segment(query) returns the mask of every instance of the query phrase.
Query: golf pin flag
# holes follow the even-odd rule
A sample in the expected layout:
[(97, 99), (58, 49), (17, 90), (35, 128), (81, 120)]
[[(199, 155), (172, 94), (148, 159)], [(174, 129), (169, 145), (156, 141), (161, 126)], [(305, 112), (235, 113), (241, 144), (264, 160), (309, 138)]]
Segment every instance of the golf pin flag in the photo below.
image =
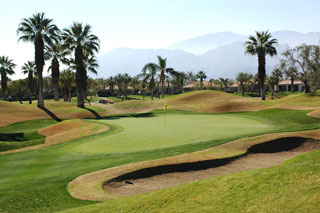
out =
[(163, 107), (165, 111), (167, 108), (167, 103), (164, 103), (164, 107)]

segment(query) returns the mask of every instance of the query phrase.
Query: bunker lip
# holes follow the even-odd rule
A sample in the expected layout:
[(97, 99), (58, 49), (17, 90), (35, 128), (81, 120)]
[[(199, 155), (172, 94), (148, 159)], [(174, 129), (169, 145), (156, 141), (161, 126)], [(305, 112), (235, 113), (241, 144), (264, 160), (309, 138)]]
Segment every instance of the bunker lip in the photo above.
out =
[(320, 141), (313, 139), (301, 137), (286, 137), (269, 141), (251, 146), (246, 153), (232, 157), (217, 159), (212, 159), (200, 161), (163, 165), (145, 168), (130, 172), (105, 181), (102, 186), (103, 190), (115, 196), (130, 196), (166, 188), (206, 178), (243, 171), (281, 165), (283, 161), (287, 160), (301, 154), (307, 153), (320, 148)]

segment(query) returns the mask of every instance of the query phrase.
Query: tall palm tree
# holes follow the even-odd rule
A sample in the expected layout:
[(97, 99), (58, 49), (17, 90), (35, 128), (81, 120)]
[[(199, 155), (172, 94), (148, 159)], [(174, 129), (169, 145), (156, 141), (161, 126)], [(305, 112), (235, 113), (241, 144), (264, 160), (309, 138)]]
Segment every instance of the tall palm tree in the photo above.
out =
[(74, 59), (76, 67), (76, 79), (77, 101), (77, 106), (83, 108), (84, 108), (84, 104), (87, 78), (86, 75), (86, 66), (85, 62), (86, 57), (92, 56), (99, 51), (100, 46), (100, 42), (97, 36), (93, 35), (91, 32), (91, 26), (87, 24), (85, 26), (81, 23), (74, 22), (70, 28), (64, 30), (61, 36), (64, 42), (66, 47), (67, 47), (72, 51), (74, 51)]
[(50, 60), (51, 58), (51, 64), (48, 69), (49, 72), (51, 69), (51, 74), (53, 82), (54, 98), (55, 101), (59, 101), (59, 85), (60, 65), (60, 61), (64, 64), (68, 64), (68, 59), (67, 61), (66, 56), (70, 54), (70, 50), (69, 52), (66, 48), (63, 48), (60, 42), (60, 41), (56, 42), (53, 42), (45, 46), (45, 50), (46, 50), (45, 54), (45, 58), (46, 60)]
[(154, 93), (156, 84), (155, 83), (155, 77), (157, 73), (158, 69), (159, 71), (159, 66), (153, 63), (149, 63), (145, 65), (142, 70), (143, 75), (145, 75), (145, 79), (149, 79), (150, 80), (149, 84), (149, 88), (151, 93), (151, 100), (153, 100)]
[(161, 89), (161, 93), (163, 99), (164, 97), (164, 89), (165, 77), (165, 73), (167, 70), (166, 66), (166, 62), (167, 58), (162, 58), (161, 56), (157, 56), (158, 62), (158, 68), (156, 68), (160, 70), (160, 75)]
[(42, 76), (43, 68), (45, 64), (45, 60), (44, 55), (45, 44), (50, 44), (52, 41), (57, 39), (57, 34), (59, 30), (56, 25), (52, 24), (53, 20), (44, 17), (45, 13), (36, 13), (31, 17), (27, 19), (23, 19), (18, 28), (17, 33), (21, 37), (19, 37), (18, 41), (31, 42), (34, 44), (35, 50), (35, 62), (37, 71), (38, 81), (38, 108), (44, 108), (43, 84), (43, 80)]
[(0, 65), (1, 79), (1, 83), (2, 93), (3, 101), (7, 101), (7, 93), (6, 95), (7, 87), (8, 75), (11, 75), (15, 73), (13, 69), (16, 67), (16, 64), (14, 64), (12, 59), (9, 59), (9, 58), (5, 56), (1, 56), (0, 59)]
[(247, 54), (254, 55), (258, 55), (258, 71), (261, 94), (262, 101), (263, 100), (265, 100), (265, 87), (264, 85), (266, 73), (265, 65), (266, 63), (266, 55), (268, 55), (273, 56), (277, 54), (277, 51), (274, 45), (278, 43), (277, 39), (272, 39), (272, 38), (271, 34), (267, 31), (262, 31), (264, 32), (256, 32), (256, 37), (252, 36), (250, 36), (248, 41), (245, 42), (246, 48), (245, 53)]
[(35, 62), (33, 61), (28, 61), (26, 64), (25, 62), (21, 69), (22, 70), (22, 74), (24, 74), (28, 75), (28, 86), (29, 100), (29, 104), (32, 104), (32, 90), (33, 80), (33, 76), (37, 74), (36, 68), (35, 66)]
[(207, 78), (206, 73), (203, 71), (199, 71), (197, 75), (197, 78), (200, 79), (200, 86), (202, 89), (203, 85), (203, 80)]

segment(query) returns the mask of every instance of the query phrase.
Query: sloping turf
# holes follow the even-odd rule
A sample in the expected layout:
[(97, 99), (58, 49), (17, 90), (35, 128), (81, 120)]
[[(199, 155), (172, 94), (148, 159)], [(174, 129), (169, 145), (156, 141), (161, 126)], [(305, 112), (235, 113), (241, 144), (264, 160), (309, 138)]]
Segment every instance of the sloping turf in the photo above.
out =
[[(80, 175), (101, 169), (134, 162), (155, 159), (204, 149), (247, 135), (252, 135), (275, 131), (297, 130), (319, 128), (320, 120), (306, 116), (307, 111), (297, 111), (272, 109), (264, 111), (247, 113), (235, 113), (219, 115), (213, 115), (186, 113), (181, 117), (179, 112), (167, 113), (167, 125), (169, 125), (170, 117), (176, 118), (171, 122), (176, 122), (170, 129), (180, 125), (186, 134), (201, 125), (201, 120), (207, 120), (208, 130), (214, 131), (220, 125), (210, 126), (216, 119), (221, 118), (218, 123), (222, 125), (225, 120), (234, 124), (233, 131), (230, 130), (229, 135), (224, 135), (220, 132), (199, 134), (192, 140), (204, 142), (190, 143), (187, 136), (181, 143), (181, 135), (175, 134), (176, 140), (168, 141), (165, 147), (158, 143), (152, 144), (153, 136), (149, 135), (150, 141), (141, 141), (142, 136), (127, 134), (125, 139), (132, 143), (123, 145), (121, 151), (116, 141), (109, 143), (109, 138), (116, 134), (123, 134), (130, 131), (129, 127), (140, 129), (138, 133), (147, 136), (149, 132), (155, 135), (158, 128), (163, 127), (164, 114), (158, 113), (159, 117), (137, 118), (116, 118), (98, 122), (114, 123), (108, 132), (48, 147), (26, 152), (0, 155), (0, 171), (5, 171), (0, 173), (0, 211), (5, 212), (38, 211), (53, 211), (64, 210), (95, 203), (94, 202), (78, 200), (71, 197), (67, 191), (68, 183)], [(243, 132), (234, 130), (242, 127), (237, 119), (248, 123), (249, 127), (258, 126), (253, 130)], [(159, 134), (157, 140), (163, 140), (168, 136)], [(138, 122), (137, 127), (132, 125)], [(219, 137), (213, 138), (219, 133)], [(123, 144), (124, 141), (117, 141)], [(184, 121), (179, 124), (179, 120)], [(139, 139), (135, 142), (134, 138)]]

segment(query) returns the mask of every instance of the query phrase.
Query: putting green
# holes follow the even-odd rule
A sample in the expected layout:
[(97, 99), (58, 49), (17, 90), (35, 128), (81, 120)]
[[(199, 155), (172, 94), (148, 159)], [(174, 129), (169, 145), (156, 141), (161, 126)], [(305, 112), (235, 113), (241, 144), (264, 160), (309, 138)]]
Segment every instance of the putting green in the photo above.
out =
[(261, 122), (247, 118), (230, 115), (176, 114), (172, 115), (162, 115), (154, 117), (125, 118), (121, 118), (114, 120), (100, 120), (96, 122), (118, 127), (118, 131), (114, 134), (92, 138), (89, 141), (70, 147), (72, 152), (97, 153), (126, 152), (138, 151), (173, 146), (190, 143), (234, 137), (268, 130), (267, 129), (271, 127)]

